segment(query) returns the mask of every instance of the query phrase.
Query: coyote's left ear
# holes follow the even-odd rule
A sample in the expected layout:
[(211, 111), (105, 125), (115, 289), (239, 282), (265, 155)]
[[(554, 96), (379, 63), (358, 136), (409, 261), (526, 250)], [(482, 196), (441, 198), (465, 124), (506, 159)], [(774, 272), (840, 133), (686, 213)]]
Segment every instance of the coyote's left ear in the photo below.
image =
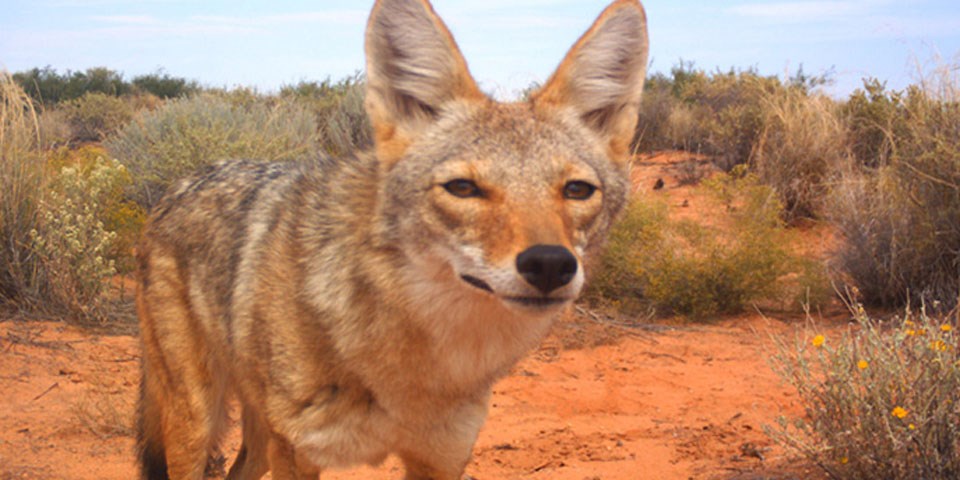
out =
[(457, 99), (485, 99), (469, 72), (465, 61), (448, 29), (436, 14), (427, 0), (377, 0), (369, 18), (366, 35), (367, 79), (366, 109), (374, 129), (376, 149), (379, 159), (390, 164), (399, 159), (409, 145), (436, 118), (436, 113), (447, 102)]
[(625, 161), (636, 126), (648, 55), (648, 41), (645, 11), (637, 0), (617, 0), (605, 9), (593, 25), (574, 45), (551, 78), (532, 98), (535, 105), (543, 107), (569, 107), (608, 144), (609, 154), (618, 161)]

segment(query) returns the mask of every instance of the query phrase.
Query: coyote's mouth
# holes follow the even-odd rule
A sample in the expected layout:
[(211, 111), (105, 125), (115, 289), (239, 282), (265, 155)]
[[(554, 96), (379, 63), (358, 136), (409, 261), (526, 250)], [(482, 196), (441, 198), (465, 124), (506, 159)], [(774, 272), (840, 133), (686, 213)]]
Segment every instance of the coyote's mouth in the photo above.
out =
[(461, 275), (461, 278), (467, 283), (479, 289), (486, 291), (490, 293), (494, 293), (493, 289), (491, 288), (489, 284), (482, 280), (476, 277), (469, 275)]
[(506, 300), (528, 307), (541, 308), (545, 308), (565, 303), (569, 300), (565, 298), (535, 297), (505, 297)]

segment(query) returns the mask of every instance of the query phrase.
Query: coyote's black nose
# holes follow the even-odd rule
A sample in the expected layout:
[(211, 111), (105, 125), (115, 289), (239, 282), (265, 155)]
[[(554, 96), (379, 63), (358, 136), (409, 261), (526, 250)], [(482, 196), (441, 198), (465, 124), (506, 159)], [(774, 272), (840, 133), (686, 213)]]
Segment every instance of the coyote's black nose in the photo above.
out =
[(516, 259), (517, 270), (529, 284), (533, 285), (544, 294), (548, 294), (552, 291), (570, 282), (576, 273), (578, 266), (576, 257), (565, 247), (557, 245), (535, 245), (520, 253)]

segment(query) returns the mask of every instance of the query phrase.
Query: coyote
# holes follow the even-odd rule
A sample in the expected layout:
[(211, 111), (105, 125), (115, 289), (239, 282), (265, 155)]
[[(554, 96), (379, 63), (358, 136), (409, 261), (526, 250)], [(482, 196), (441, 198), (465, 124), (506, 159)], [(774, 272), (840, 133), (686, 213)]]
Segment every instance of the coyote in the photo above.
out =
[(242, 445), (227, 478), (256, 480), (270, 470), (273, 479), (317, 478), (321, 470), (381, 462), (391, 453), (403, 460), (407, 479), (461, 479), (486, 413), (492, 384), (545, 335), (554, 317), (576, 298), (585, 281), (584, 265), (595, 252), (626, 199), (629, 150), (636, 126), (648, 52), (645, 13), (637, 0), (615, 0), (575, 44), (545, 85), (521, 103), (496, 103), (479, 90), (451, 34), (426, 0), (378, 0), (372, 8), (365, 39), (367, 85), (366, 108), (375, 131), (372, 149), (344, 159), (317, 158), (287, 163), (234, 162), (217, 164), (173, 186), (153, 209), (138, 249), (137, 305), (143, 346), (142, 380), (138, 414), (138, 454), (143, 478), (200, 479), (226, 423), (226, 397), (237, 398), (242, 409)]

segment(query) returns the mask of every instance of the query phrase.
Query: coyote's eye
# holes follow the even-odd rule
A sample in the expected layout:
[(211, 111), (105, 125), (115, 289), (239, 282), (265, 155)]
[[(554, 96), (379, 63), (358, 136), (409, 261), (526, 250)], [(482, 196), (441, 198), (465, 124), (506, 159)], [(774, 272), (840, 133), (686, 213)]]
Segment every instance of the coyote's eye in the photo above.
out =
[(445, 190), (456, 197), (463, 198), (479, 197), (482, 196), (482, 192), (478, 185), (474, 181), (465, 179), (454, 179), (442, 185)]
[(584, 181), (571, 181), (566, 183), (563, 190), (564, 198), (575, 200), (587, 200), (593, 195), (597, 188), (593, 185)]

